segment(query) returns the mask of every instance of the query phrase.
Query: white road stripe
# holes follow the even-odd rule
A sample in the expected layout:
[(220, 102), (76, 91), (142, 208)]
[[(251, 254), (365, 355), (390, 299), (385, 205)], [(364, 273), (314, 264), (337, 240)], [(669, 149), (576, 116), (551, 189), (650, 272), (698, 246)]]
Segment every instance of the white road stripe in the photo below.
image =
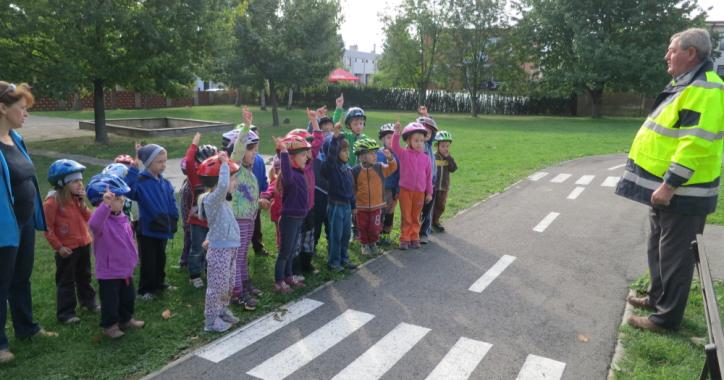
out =
[(555, 183), (562, 183), (572, 176), (571, 174), (563, 173), (561, 173), (554, 177), (550, 182)]
[(622, 164), (618, 165), (608, 168), (609, 171), (611, 171), (621, 168), (625, 166), (625, 164)]
[(536, 172), (529, 176), (528, 179), (532, 181), (537, 181), (549, 174), (550, 173), (544, 172)]
[(469, 290), (474, 292), (481, 293), (517, 258), (513, 256), (504, 255), (488, 270), (473, 284), (470, 286)]
[(567, 197), (567, 199), (574, 200), (585, 190), (585, 187), (583, 187), (577, 186)]
[(370, 314), (349, 309), (339, 316), (299, 341), (247, 372), (251, 376), (267, 380), (276, 379), (282, 379), (290, 375), (353, 333), (375, 317)]
[(577, 180), (575, 184), (578, 185), (586, 185), (590, 184), (595, 177), (595, 175), (583, 175)]
[(566, 365), (565, 363), (542, 357), (534, 355), (528, 355), (525, 362), (518, 375), (516, 380), (534, 380), (549, 379), (554, 380), (562, 377)]
[(430, 331), (430, 329), (405, 323), (401, 323), (392, 330), (364, 353), (335, 376), (334, 375), (333, 380), (342, 380), (346, 379), (355, 380), (374, 380), (380, 378), (391, 368), (410, 350)]
[(534, 231), (543, 233), (547, 228), (560, 214), (561, 213), (554, 212), (550, 212), (540, 223), (533, 228), (533, 232)]
[(491, 344), (463, 337), (461, 337), (425, 380), (465, 380), (469, 378), (477, 366), (491, 348)]
[(273, 312), (230, 334), (201, 350), (197, 355), (212, 362), (217, 363), (240, 351), (316, 309), (324, 303), (311, 299), (306, 298), (285, 307), (287, 311), (283, 316), (281, 320), (276, 320)]
[(606, 187), (616, 187), (617, 183), (619, 182), (620, 178), (619, 176), (611, 176), (607, 177), (601, 185), (601, 186)]

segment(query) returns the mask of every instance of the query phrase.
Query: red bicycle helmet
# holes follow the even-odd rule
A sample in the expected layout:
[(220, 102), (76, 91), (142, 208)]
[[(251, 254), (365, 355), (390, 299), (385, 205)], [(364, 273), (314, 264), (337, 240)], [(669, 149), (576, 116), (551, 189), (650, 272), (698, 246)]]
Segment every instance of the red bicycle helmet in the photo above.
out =
[[(218, 177), (220, 172), (221, 165), (221, 161), (219, 160), (218, 155), (213, 155), (215, 156), (210, 157), (205, 160), (198, 166), (197, 170), (197, 174), (201, 177)], [(231, 174), (238, 172), (240, 168), (239, 165), (232, 161), (228, 161), (229, 168)]]
[(312, 148), (311, 144), (303, 138), (298, 135), (293, 135), (286, 137), (283, 141), (287, 148), (289, 154), (296, 154), (301, 152)]
[(304, 129), (296, 128), (298, 129), (294, 129), (287, 133), (286, 137), (297, 136), (298, 136), (305, 140), (309, 142), (311, 142), (314, 140), (314, 136), (306, 130)]

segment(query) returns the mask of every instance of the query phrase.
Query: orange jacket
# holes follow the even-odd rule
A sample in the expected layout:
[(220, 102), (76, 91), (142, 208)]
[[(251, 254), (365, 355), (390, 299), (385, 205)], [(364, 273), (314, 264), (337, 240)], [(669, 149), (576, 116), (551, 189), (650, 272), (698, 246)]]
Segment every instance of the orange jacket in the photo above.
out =
[(90, 211), (81, 200), (74, 200), (65, 205), (61, 206), (54, 195), (49, 195), (44, 202), (43, 207), (47, 224), (47, 230), (44, 234), (49, 243), (56, 252), (62, 247), (73, 249), (90, 244), (92, 240), (87, 223), (91, 215)]
[(393, 174), (397, 168), (397, 161), (393, 159), (388, 162), (386, 167), (381, 163), (376, 163), (372, 166), (362, 168), (361, 164), (356, 165), (352, 170), (354, 182), (356, 209), (373, 210), (383, 208), (386, 204), (384, 198), (384, 178)]

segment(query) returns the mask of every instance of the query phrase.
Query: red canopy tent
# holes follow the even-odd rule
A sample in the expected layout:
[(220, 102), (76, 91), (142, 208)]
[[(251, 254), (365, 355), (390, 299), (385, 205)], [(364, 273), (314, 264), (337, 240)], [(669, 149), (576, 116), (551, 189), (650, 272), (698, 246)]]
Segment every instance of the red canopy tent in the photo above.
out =
[(341, 81), (357, 81), (360, 79), (348, 71), (338, 68), (331, 72), (328, 78), (329, 82), (333, 83)]

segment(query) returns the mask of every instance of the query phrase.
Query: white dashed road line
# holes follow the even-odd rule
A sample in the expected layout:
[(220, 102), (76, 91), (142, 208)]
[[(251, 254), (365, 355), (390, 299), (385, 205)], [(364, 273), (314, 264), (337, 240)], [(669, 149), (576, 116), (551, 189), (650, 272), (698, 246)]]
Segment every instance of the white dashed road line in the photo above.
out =
[(537, 181), (546, 176), (550, 173), (546, 172), (536, 172), (529, 176), (528, 179), (532, 181)]
[(590, 184), (595, 177), (595, 175), (583, 175), (574, 183), (577, 185), (586, 185)]
[(577, 186), (579, 187), (574, 188), (574, 189), (567, 197), (567, 199), (571, 200), (575, 200), (585, 189), (585, 187)]
[(606, 187), (616, 187), (616, 186), (620, 179), (620, 177), (616, 176), (610, 176), (606, 178), (601, 185), (601, 186)]
[(625, 164), (622, 164), (618, 165), (608, 168), (609, 171), (611, 171), (621, 168), (625, 166)]
[(533, 231), (540, 232), (544, 232), (548, 227), (560, 214), (561, 213), (555, 212), (550, 212), (540, 223), (533, 228)]
[(478, 293), (482, 293), (504, 270), (517, 258), (513, 256), (504, 255), (487, 271), (474, 283), (470, 286), (469, 290)]
[(554, 177), (550, 182), (555, 183), (562, 183), (572, 176), (572, 174), (562, 173)]

